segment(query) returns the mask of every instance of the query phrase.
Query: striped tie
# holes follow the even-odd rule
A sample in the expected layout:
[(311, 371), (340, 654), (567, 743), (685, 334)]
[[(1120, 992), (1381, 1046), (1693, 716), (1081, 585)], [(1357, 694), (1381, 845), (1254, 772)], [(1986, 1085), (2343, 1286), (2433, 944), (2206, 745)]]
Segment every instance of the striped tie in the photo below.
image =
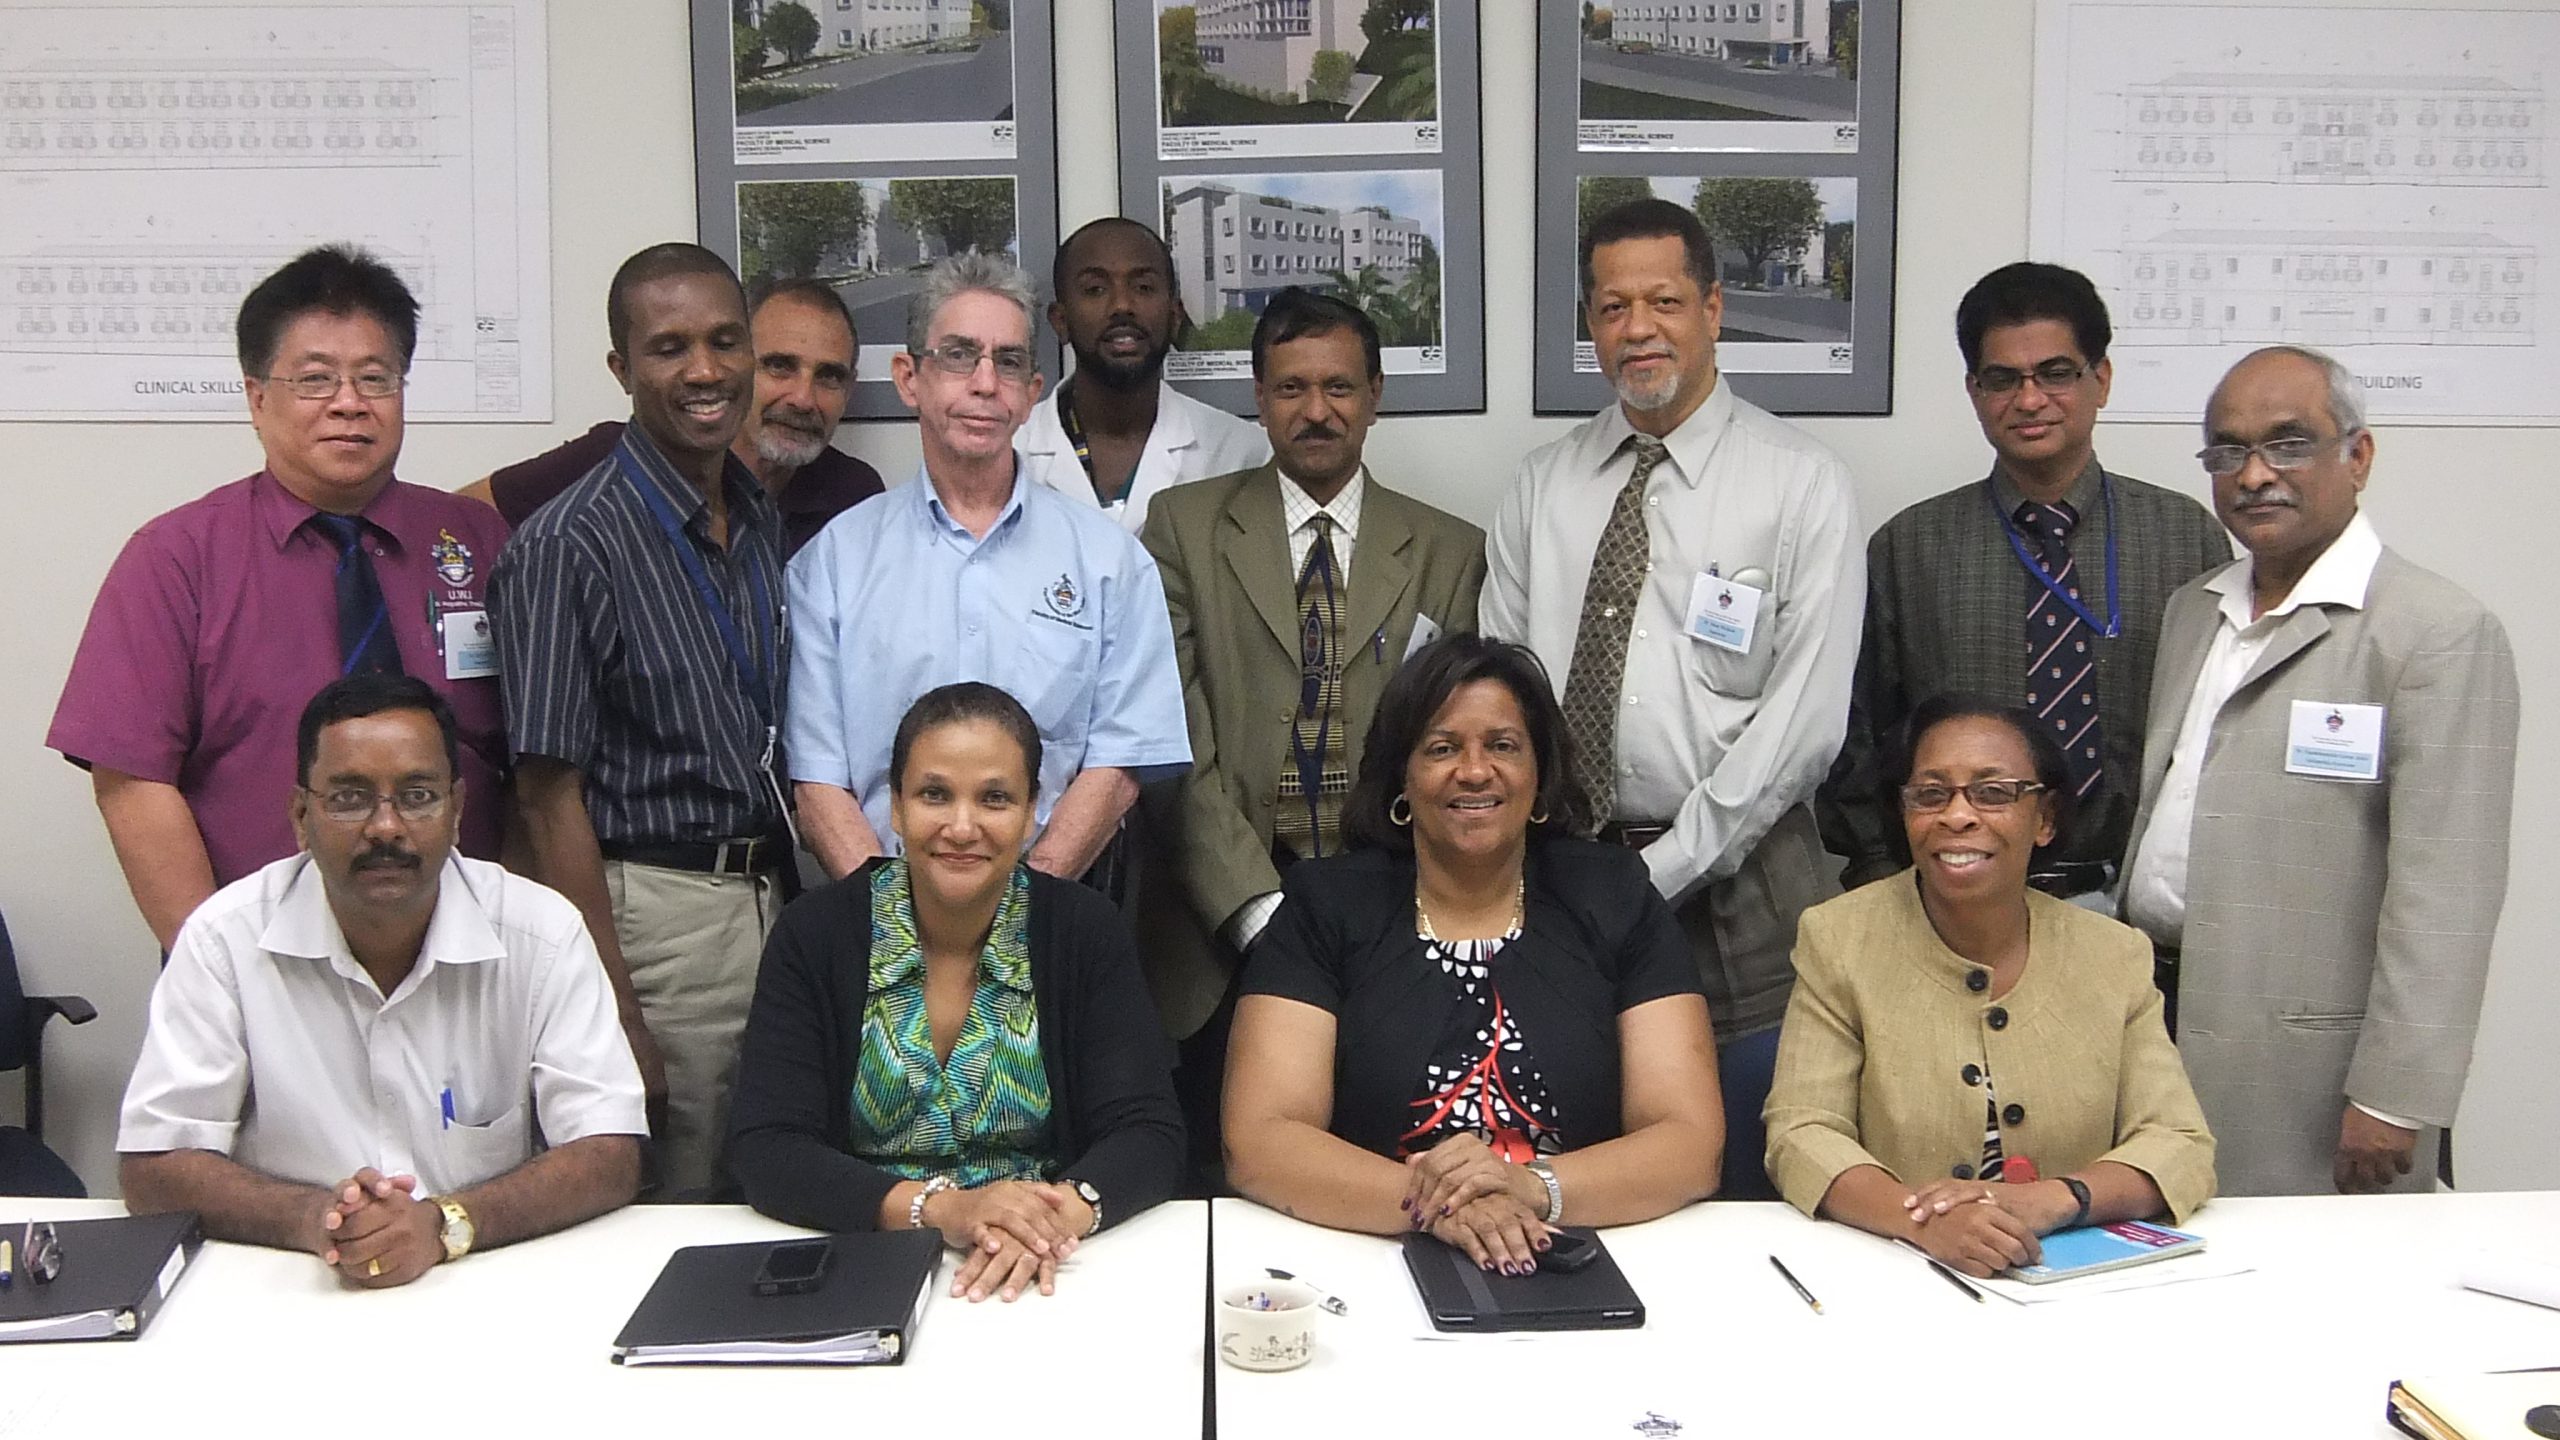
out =
[[(2075, 611), (2031, 578), (2025, 623), (2027, 704), (2064, 752), (2074, 793), (2085, 801), (2102, 785), (2102, 736), (2097, 698), (2095, 635)], [(2048, 506), (2026, 501), (2015, 514), (2021, 530), (2034, 541), (2044, 573), (2068, 596), (2078, 601), (2075, 563), (2067, 541), (2079, 518), (2067, 501)]]

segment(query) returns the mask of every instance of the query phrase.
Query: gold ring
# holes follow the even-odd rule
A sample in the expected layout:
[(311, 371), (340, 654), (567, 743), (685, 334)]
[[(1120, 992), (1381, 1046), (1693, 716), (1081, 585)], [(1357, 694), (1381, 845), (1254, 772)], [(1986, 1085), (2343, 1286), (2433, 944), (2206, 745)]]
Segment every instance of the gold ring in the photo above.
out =
[(376, 1258), (368, 1261), (366, 1273), (369, 1278), (378, 1278), (382, 1273), (382, 1267), (380, 1259)]

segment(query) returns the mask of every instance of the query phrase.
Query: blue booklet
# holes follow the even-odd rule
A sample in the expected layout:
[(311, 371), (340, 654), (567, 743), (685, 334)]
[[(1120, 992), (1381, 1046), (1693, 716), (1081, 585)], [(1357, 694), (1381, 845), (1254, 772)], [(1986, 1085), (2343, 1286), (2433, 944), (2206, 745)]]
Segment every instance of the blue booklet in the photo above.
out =
[(2029, 1284), (2043, 1284), (2126, 1268), (2204, 1250), (2204, 1236), (2143, 1222), (2124, 1222), (2112, 1225), (2083, 1227), (2056, 1232), (2042, 1238), (2042, 1263), (2009, 1269), (2007, 1277)]

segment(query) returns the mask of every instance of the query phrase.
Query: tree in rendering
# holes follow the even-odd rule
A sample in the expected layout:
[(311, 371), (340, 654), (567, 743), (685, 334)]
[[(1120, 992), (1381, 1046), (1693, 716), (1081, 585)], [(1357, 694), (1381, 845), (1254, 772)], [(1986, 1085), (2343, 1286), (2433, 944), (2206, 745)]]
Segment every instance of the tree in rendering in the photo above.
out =
[(1719, 248), (1740, 257), (1753, 283), (1761, 282), (1771, 261), (1800, 251), (1825, 222), (1819, 195), (1810, 179), (1740, 177), (1700, 180), (1693, 208)]

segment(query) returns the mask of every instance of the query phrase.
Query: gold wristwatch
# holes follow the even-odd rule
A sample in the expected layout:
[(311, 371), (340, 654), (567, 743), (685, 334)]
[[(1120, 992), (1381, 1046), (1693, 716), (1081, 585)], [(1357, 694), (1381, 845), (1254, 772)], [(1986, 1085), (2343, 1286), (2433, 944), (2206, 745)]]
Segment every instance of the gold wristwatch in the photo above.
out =
[(440, 1235), (445, 1261), (456, 1261), (470, 1253), (476, 1239), (476, 1227), (467, 1209), (456, 1199), (449, 1196), (439, 1196), (434, 1198), (444, 1217)]

